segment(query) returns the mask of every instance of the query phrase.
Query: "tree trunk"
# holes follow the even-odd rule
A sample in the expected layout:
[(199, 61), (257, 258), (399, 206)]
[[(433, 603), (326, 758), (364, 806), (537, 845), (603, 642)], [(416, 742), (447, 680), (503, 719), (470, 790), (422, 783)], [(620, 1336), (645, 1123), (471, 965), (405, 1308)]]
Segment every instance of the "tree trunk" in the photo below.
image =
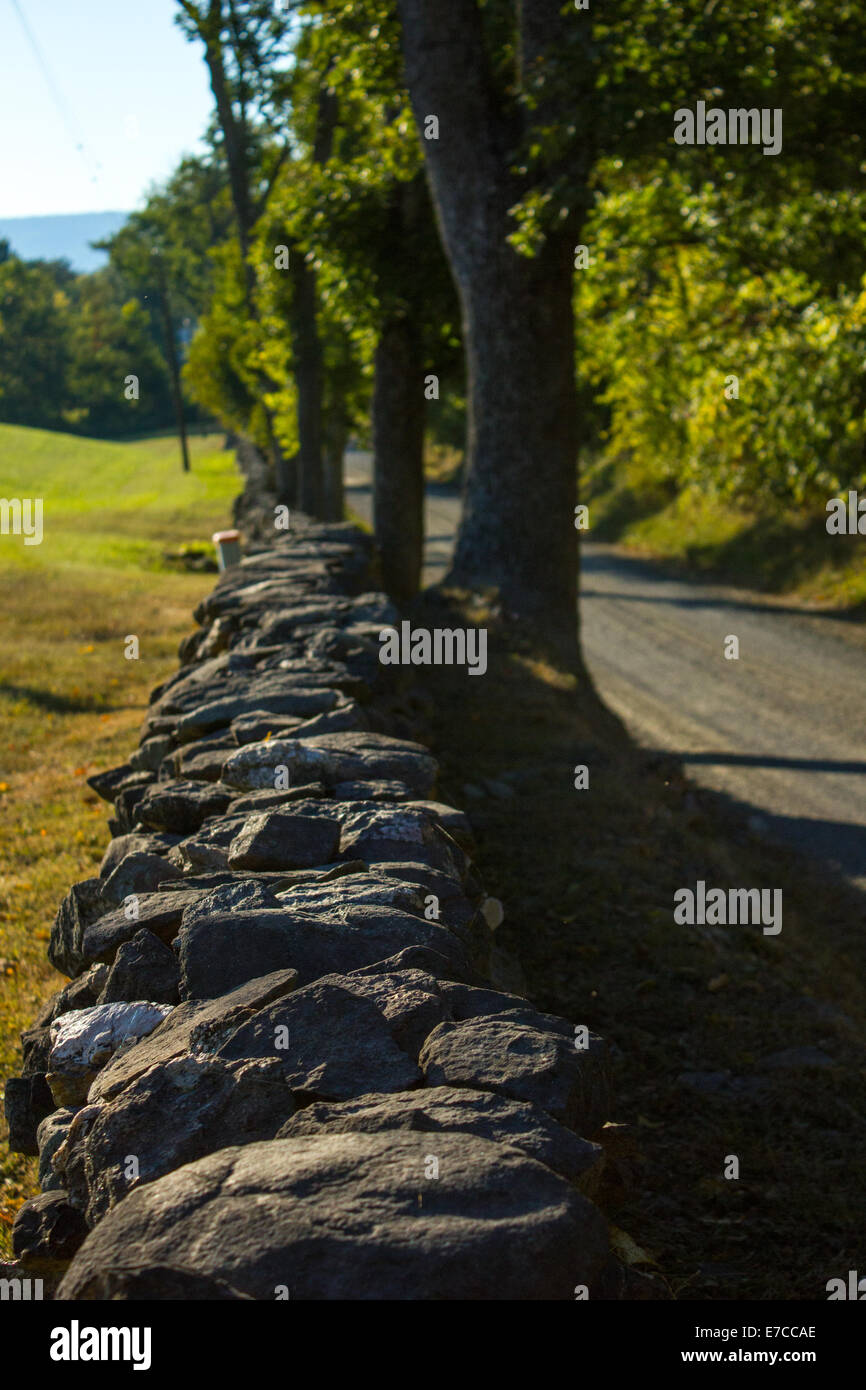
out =
[[(419, 129), (430, 114), (440, 116), (440, 139), (422, 139), (429, 182), (444, 244), (461, 299), (468, 374), (469, 415), (464, 506), (451, 576), (466, 586), (495, 586), (509, 614), (531, 620), (537, 633), (551, 641), (566, 661), (577, 660), (577, 535), (575, 530), (577, 429), (572, 297), (574, 227), (556, 233), (535, 259), (517, 255), (506, 239), (516, 228), (509, 211), (526, 190), (511, 172), (523, 117), (517, 104), (504, 107), (497, 93), (486, 50), (482, 15), (475, 0), (449, 0), (448, 7), (432, 6), (428, 0), (399, 0), (408, 88)], [(524, 0), (515, 7), (521, 28), (522, 61), (534, 62), (541, 34), (549, 44), (562, 7), (558, 0)]]
[(504, 244), (505, 226), (497, 252), (472, 265), (461, 281), (468, 377), (468, 465), (463, 510), (452, 570), (454, 580), (462, 584), (495, 585), (513, 615), (541, 623), (553, 633), (577, 631), (577, 538), (573, 520), (576, 501), (577, 430), (572, 295), (573, 246), (561, 240), (550, 242), (534, 261), (519, 257)]
[(323, 516), (326, 521), (343, 521), (345, 509), (344, 486), (344, 457), (349, 435), (348, 425), (342, 416), (333, 414), (326, 418), (324, 429), (324, 497)]
[[(316, 272), (307, 261), (302, 251), (293, 246), (290, 250), (290, 271), (293, 282), (293, 302), (291, 328), (297, 398), (298, 456), (298, 504), (301, 510), (313, 517), (328, 519), (329, 499), (323, 456), (323, 423), (324, 359), (318, 325), (318, 292)], [(316, 164), (325, 165), (331, 156), (338, 111), (336, 94), (323, 85), (318, 98), (313, 157)]]
[(424, 531), (423, 511), (424, 493), (423, 458), (425, 411), (424, 387), (417, 333), (408, 316), (392, 318), (383, 328), (376, 347), (373, 407), (374, 494), (373, 501), (375, 535), (380, 554), (385, 591), (400, 605), (409, 602), (418, 592), (422, 566)]
[(313, 517), (321, 517), (323, 513), (322, 420), (323, 376), (322, 349), (318, 331), (316, 275), (305, 260), (303, 253), (293, 248), (290, 254), (290, 269), (293, 279), (293, 302), (291, 314), (291, 333), (297, 396), (297, 412), (299, 445), (298, 462), (298, 504), (301, 510)]
[(181, 382), (180, 367), (175, 338), (175, 333), (165, 275), (160, 264), (158, 268), (159, 282), (159, 295), (167, 360), (182, 460), (182, 471), (189, 472), (190, 468), (186, 423)]
[(272, 458), (273, 486), (279, 503), (291, 507), (297, 506), (298, 479), (295, 459), (286, 456), (275, 434), (273, 414), (263, 406), (267, 429), (270, 453)]

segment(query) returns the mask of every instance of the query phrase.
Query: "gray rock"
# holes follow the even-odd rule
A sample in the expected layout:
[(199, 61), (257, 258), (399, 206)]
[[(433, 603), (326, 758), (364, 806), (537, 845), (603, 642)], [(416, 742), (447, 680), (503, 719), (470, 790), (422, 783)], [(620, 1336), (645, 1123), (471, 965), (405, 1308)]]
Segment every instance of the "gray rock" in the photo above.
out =
[(463, 1022), (443, 1022), (429, 1036), (419, 1059), (429, 1086), (448, 1085), (493, 1091), (515, 1099), (535, 1103), (557, 1120), (585, 1136), (592, 1136), (608, 1117), (609, 1100), (605, 1048), (600, 1039), (590, 1034), (590, 1049), (579, 1052), (563, 1034), (536, 1029), (503, 1014), (493, 1017), (476, 1017)]
[(168, 892), (131, 893), (125, 905), (99, 917), (84, 929), (80, 951), (83, 962), (88, 963), (113, 960), (119, 946), (132, 939), (141, 929), (146, 929), (168, 945), (176, 935), (184, 912), (196, 896), (187, 892)]
[[(353, 989), (344, 976), (329, 976), (301, 989), (289, 997), (264, 1007), (212, 1050), (228, 1062), (254, 1057), (279, 1058), (291, 1090), (303, 1093), (306, 1098), (341, 1100), (371, 1091), (389, 1092), (417, 1085), (421, 1078), (417, 1066), (395, 1042), (390, 1028), (379, 1007)], [(202, 1036), (202, 1045), (210, 1045)]]
[(373, 591), (357, 595), (351, 600), (350, 609), (353, 620), (374, 624), (378, 627), (399, 625), (401, 615), (395, 604), (382, 592)]
[(293, 888), (309, 885), (323, 885), (340, 878), (362, 875), (367, 873), (367, 865), (361, 861), (341, 860), (328, 865), (317, 866), (313, 869), (290, 871), (284, 873), (267, 875), (269, 879), (275, 880), (279, 879), (281, 886), (274, 891), (279, 895), (288, 892)]
[(357, 730), (364, 731), (369, 729), (368, 719), (362, 708), (356, 701), (345, 699), (333, 710), (306, 720), (299, 726), (296, 736), (302, 739), (329, 733)]
[(331, 915), (347, 921), (353, 910), (361, 906), (388, 907), (423, 916), (424, 898), (418, 886), (391, 879), (380, 873), (365, 872), (320, 881), (313, 880), (284, 889), (277, 895), (279, 904), (288, 910), (315, 915)]
[(340, 853), (346, 857), (361, 859), (367, 862), (402, 861), (409, 859), (426, 864), (449, 875), (459, 876), (466, 867), (466, 855), (453, 839), (439, 826), (430, 811), (404, 804), (393, 805), (381, 804), (370, 806), (360, 804), (357, 810), (348, 810), (343, 814)]
[(328, 599), (316, 599), (305, 602), (301, 602), (273, 611), (264, 613), (259, 624), (259, 634), (263, 642), (277, 644), (290, 641), (298, 627), (313, 623), (330, 622), (347, 609), (346, 601), (331, 595)]
[[(387, 1134), (325, 1134), (224, 1150), (133, 1192), (93, 1230), (64, 1278), (57, 1295), (59, 1301), (84, 1298), (106, 1278), (145, 1278), (154, 1267), (225, 1279), (243, 1293), (266, 1302), (287, 1287), (291, 1300), (571, 1300), (579, 1283), (592, 1290), (605, 1267), (608, 1251), (605, 1224), (598, 1211), (563, 1179), (516, 1148), (465, 1134)], [(430, 1154), (438, 1160), (439, 1178), (427, 1178)]]
[(136, 806), (136, 814), (140, 822), (150, 829), (171, 831), (187, 835), (195, 831), (211, 816), (222, 815), (232, 799), (232, 791), (220, 783), (175, 780), (155, 783), (147, 789)]
[(51, 1049), (51, 1033), (50, 1026), (43, 1026), (39, 1025), (24, 1031), (20, 1035), (23, 1062), (21, 1074), (26, 1075), (46, 1071)]
[(157, 891), (165, 881), (181, 878), (181, 872), (167, 857), (146, 852), (135, 852), (126, 856), (113, 872), (105, 879), (104, 894), (106, 902), (120, 904), (133, 894), (142, 894)]
[(6, 1080), (4, 1096), (4, 1110), (8, 1133), (8, 1147), (13, 1152), (35, 1157), (38, 1153), (37, 1130), (42, 1120), (57, 1108), (44, 1072), (19, 1077), (12, 1077)]
[(456, 962), (434, 948), (412, 946), (401, 950), (393, 956), (356, 969), (349, 973), (351, 980), (358, 976), (379, 975), (390, 971), (407, 970), (419, 970), (436, 979), (440, 992), (443, 981), (461, 982), (473, 977), (474, 972), (467, 970), (464, 962)]
[[(540, 1031), (561, 1034), (573, 1047), (574, 1029), (572, 1024), (558, 1016), (538, 1011), (522, 996), (488, 988), (472, 986), (460, 982), (454, 983), (444, 983), (442, 993), (447, 1002), (451, 1019), (460, 1022), (481, 1017), (500, 1017), (504, 1020), (533, 1028)], [(600, 1039), (595, 1039), (596, 1045), (601, 1045)]]
[(447, 1007), (442, 998), (439, 981), (424, 970), (415, 968), (388, 969), (384, 964), (380, 970), (370, 969), (343, 977), (345, 986), (361, 998), (369, 999), (381, 1013), (394, 1040), (409, 1057), (416, 1062), (426, 1038), (447, 1015)]
[(267, 788), (236, 796), (232, 801), (231, 810), (238, 813), (290, 806), (300, 801), (311, 801), (321, 808), (323, 798), (327, 801), (331, 800), (330, 792), (320, 782), (312, 782), (281, 789)]
[(88, 1280), (79, 1297), (98, 1302), (131, 1301), (142, 1302), (165, 1301), (177, 1303), (195, 1301), (252, 1301), (248, 1295), (241, 1293), (223, 1280), (200, 1276), (180, 1268), (154, 1265), (145, 1270), (131, 1268), (127, 1266), (100, 1272)]
[(145, 793), (157, 781), (154, 774), (142, 772), (134, 775), (130, 785), (119, 791), (114, 801), (115, 817), (112, 823), (112, 835), (130, 833), (138, 828), (139, 819), (135, 810)]
[(311, 867), (334, 860), (341, 840), (339, 825), (332, 819), (271, 810), (252, 814), (230, 845), (228, 860), (230, 868), (267, 869), (286, 869)]
[(147, 785), (152, 779), (152, 773), (134, 769), (129, 762), (118, 767), (86, 777), (87, 784), (103, 799), (111, 803), (126, 788)]
[(16, 1257), (21, 1260), (30, 1275), (51, 1279), (64, 1272), (89, 1232), (83, 1215), (69, 1204), (65, 1194), (57, 1190), (41, 1194), (24, 1203), (17, 1212), (12, 1232), (13, 1248)]
[(270, 714), (267, 710), (256, 710), (233, 719), (230, 728), (235, 745), (239, 746), (264, 741), (270, 736), (280, 738), (293, 736), (295, 732), (304, 722), (303, 718)]
[(356, 780), (335, 783), (333, 790), (335, 797), (341, 800), (362, 800), (392, 802), (403, 802), (411, 799), (412, 793), (407, 784), (401, 781), (380, 779), (381, 780)]
[(298, 985), (296, 972), (288, 970), (250, 981), (229, 994), (211, 1001), (183, 1003), (173, 1010), (158, 1028), (129, 1051), (115, 1057), (103, 1069), (92, 1084), (88, 1098), (90, 1102), (100, 1102), (111, 1098), (151, 1067), (166, 1063), (196, 1050), (196, 1037), (199, 1032), (208, 1036), (213, 1046), (221, 1036), (230, 1037), (242, 1021), (253, 1016), (268, 1004), (289, 994)]
[(465, 958), (459, 940), (434, 922), (390, 908), (361, 906), (343, 907), (339, 916), (320, 918), (288, 911), (233, 911), (182, 923), (176, 942), (181, 969), (181, 997), (185, 999), (215, 998), (258, 974), (289, 967), (296, 970), (302, 986), (333, 972), (344, 973), (389, 957), (408, 946), (421, 945), (437, 950), (457, 965)]
[(469, 895), (471, 886), (462, 882), (456, 868), (451, 872), (433, 869), (430, 865), (404, 861), (374, 861), (370, 869), (378, 875), (416, 886), (423, 896), (425, 906), (431, 894), (435, 897), (439, 912), (438, 921), (457, 933), (465, 941), (472, 941), (476, 950), (483, 954), (489, 950), (493, 937), (483, 917)]
[(428, 813), (462, 848), (470, 852), (474, 849), (474, 837), (469, 820), (465, 812), (441, 802), (430, 800), (411, 800), (406, 807)]
[(197, 917), (181, 926), (177, 943), (180, 977), (180, 996), (184, 1001), (216, 999), (243, 985), (247, 981), (292, 967), (302, 985), (308, 981), (298, 968), (292, 948), (308, 924), (301, 919), (290, 919), (280, 910), (246, 910), (242, 907), (214, 915)]
[[(375, 864), (375, 871), (384, 875), (419, 884), (426, 892), (431, 891), (443, 899), (451, 895), (465, 897), (472, 891), (471, 884), (464, 883), (457, 869), (453, 869), (449, 872), (444, 869), (434, 869), (428, 864), (418, 861), (395, 861), (389, 860)], [(471, 905), (468, 912), (475, 911)]]
[(85, 925), (94, 920), (105, 910), (105, 881), (99, 878), (92, 878), (73, 885), (57, 912), (51, 931), (48, 952), (49, 961), (60, 972), (70, 977), (78, 976), (87, 964), (81, 952), (83, 934)]
[[(134, 1187), (150, 1181), (229, 1145), (240, 1145), (273, 1138), (282, 1124), (294, 1113), (295, 1104), (280, 1062), (275, 1058), (229, 1063), (199, 1056), (186, 1056), (149, 1069), (101, 1108), (82, 1141), (88, 1197), (87, 1218), (92, 1226)], [(127, 1177), (129, 1156), (138, 1158), (139, 1176), (134, 1182)]]
[(127, 856), (135, 852), (153, 855), (165, 854), (177, 842), (178, 836), (165, 833), (145, 832), (134, 832), (112, 838), (100, 864), (99, 877), (106, 878), (114, 871)]
[(260, 714), (263, 710), (274, 716), (289, 715), (307, 718), (333, 709), (339, 700), (337, 692), (330, 689), (312, 689), (302, 690), (274, 687), (265, 695), (267, 687), (261, 682), (245, 695), (203, 703), (182, 717), (176, 726), (176, 737), (180, 743), (189, 742), (214, 729), (226, 727), (242, 716)]
[(183, 914), (183, 923), (188, 926), (195, 922), (237, 910), (253, 911), (262, 910), (278, 910), (283, 906), (275, 891), (265, 883), (254, 878), (240, 879), (232, 878), (228, 882), (196, 895)]
[(39, 1176), (40, 1186), (43, 1191), (60, 1190), (64, 1185), (62, 1179), (54, 1170), (53, 1159), (67, 1138), (75, 1113), (72, 1109), (62, 1108), (54, 1111), (43, 1119), (38, 1127), (37, 1138), (39, 1157)]
[(47, 1080), (57, 1106), (72, 1108), (83, 1105), (90, 1085), (97, 1073), (123, 1044), (130, 1044), (154, 1031), (171, 1011), (170, 1006), (142, 1002), (101, 1004), (60, 1016), (51, 1025), (51, 1047)]
[(218, 782), (225, 762), (236, 746), (233, 741), (225, 740), (210, 742), (204, 748), (197, 743), (183, 747), (173, 754), (167, 764), (168, 770), (182, 780)]
[(274, 790), (281, 769), (286, 768), (291, 784), (319, 781), (327, 782), (330, 770), (330, 761), (325, 750), (310, 748), (298, 740), (274, 738), (268, 741), (246, 745), (228, 759), (223, 769), (223, 780), (229, 785), (247, 791)]
[(416, 797), (424, 799), (430, 796), (434, 788), (439, 765), (426, 748), (418, 743), (372, 732), (362, 733), (349, 732), (326, 734), (306, 740), (307, 744), (326, 752), (331, 760), (330, 784), (355, 780), (397, 780), (405, 783)]
[(469, 1134), (498, 1143), (512, 1144), (576, 1185), (601, 1168), (604, 1155), (603, 1149), (576, 1136), (537, 1106), (490, 1093), (447, 1087), (435, 1087), (384, 1095), (368, 1095), (337, 1104), (317, 1102), (298, 1112), (279, 1129), (277, 1139), (324, 1133), (364, 1132), (371, 1133), (398, 1130), (432, 1133), (453, 1132)]
[(224, 780), (230, 785), (246, 790), (274, 787), (276, 770), (280, 766), (288, 767), (291, 782), (319, 780), (331, 786), (344, 781), (393, 779), (404, 781), (416, 797), (427, 798), (433, 790), (437, 768), (436, 762), (421, 745), (369, 732), (326, 733), (310, 739), (278, 740), (248, 745), (228, 759), (223, 772)]
[(240, 814), (226, 814), (209, 820), (196, 834), (184, 838), (170, 851), (167, 859), (181, 870), (185, 878), (192, 874), (210, 870), (227, 869), (229, 848), (233, 839), (246, 823), (247, 817)]
[(175, 954), (151, 931), (142, 928), (128, 941), (119, 947), (99, 999), (99, 1003), (128, 1002), (145, 999), (155, 1003), (174, 1005), (179, 1002), (179, 967)]
[(130, 766), (136, 770), (145, 770), (156, 773), (165, 757), (169, 754), (173, 747), (173, 740), (171, 736), (166, 734), (160, 734), (144, 740), (138, 749), (130, 756)]
[(228, 845), (223, 843), (224, 833), (221, 829), (214, 834), (202, 832), (198, 835), (187, 837), (171, 851), (173, 862), (185, 877), (206, 872), (228, 871)]
[(150, 718), (203, 704), (208, 693), (228, 680), (240, 679), (240, 673), (254, 669), (254, 663), (245, 658), (239, 658), (233, 654), (221, 654), (214, 658), (183, 667), (153, 694), (150, 712)]

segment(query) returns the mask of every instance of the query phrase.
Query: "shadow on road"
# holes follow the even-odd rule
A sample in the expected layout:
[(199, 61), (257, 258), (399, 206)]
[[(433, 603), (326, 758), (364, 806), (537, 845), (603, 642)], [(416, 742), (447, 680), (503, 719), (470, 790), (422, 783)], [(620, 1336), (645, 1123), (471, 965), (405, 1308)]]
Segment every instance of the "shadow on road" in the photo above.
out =
[(866, 774), (866, 761), (821, 759), (814, 759), (758, 754), (739, 754), (728, 752), (682, 752), (665, 750), (666, 754), (688, 764), (725, 765), (788, 769), (828, 773)]
[[(823, 866), (835, 874), (841, 874), (854, 891), (866, 889), (866, 827), (852, 822), (774, 813), (759, 805), (742, 800), (727, 793), (701, 787), (700, 797), (733, 815), (745, 818), (764, 842), (771, 842), (790, 852), (792, 846), (800, 848), (800, 855), (811, 861), (817, 873)], [(716, 755), (675, 754), (671, 755), (686, 765), (690, 762), (716, 760)], [(815, 762), (813, 770), (846, 771), (845, 765)], [(799, 760), (761, 759), (762, 765), (797, 766)], [(718, 761), (737, 762), (736, 756), (719, 755)], [(853, 765), (855, 771), (862, 772), (865, 765)]]
[(599, 578), (608, 573), (621, 575), (625, 572), (636, 581), (644, 581), (654, 585), (652, 593), (634, 593), (618, 588), (611, 590), (597, 589), (581, 584), (580, 599), (600, 598), (653, 605), (660, 604), (686, 609), (718, 608), (765, 614), (827, 619), (849, 623), (862, 623), (862, 611), (843, 612), (833, 609), (776, 602), (765, 602), (752, 598), (740, 598), (727, 594), (710, 593), (696, 596), (665, 595), (657, 590), (660, 582), (687, 584), (694, 587), (704, 584), (721, 586), (721, 581), (693, 573), (685, 574), (672, 573), (654, 563), (625, 554), (620, 551), (599, 553), (584, 545), (581, 558), (581, 575)]

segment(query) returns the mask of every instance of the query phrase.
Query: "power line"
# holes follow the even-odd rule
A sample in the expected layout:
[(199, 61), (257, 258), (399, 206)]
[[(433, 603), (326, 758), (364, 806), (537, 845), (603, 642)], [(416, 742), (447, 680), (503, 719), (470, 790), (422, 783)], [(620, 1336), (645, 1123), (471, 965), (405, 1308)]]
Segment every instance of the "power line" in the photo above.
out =
[(22, 10), (18, 0), (10, 0), (13, 9), (17, 15), (26, 38), (32, 50), (55, 105), (72, 143), (86, 165), (97, 170), (101, 169), (99, 162), (90, 162), (84, 140), (80, 138), (73, 115), (32, 31)]

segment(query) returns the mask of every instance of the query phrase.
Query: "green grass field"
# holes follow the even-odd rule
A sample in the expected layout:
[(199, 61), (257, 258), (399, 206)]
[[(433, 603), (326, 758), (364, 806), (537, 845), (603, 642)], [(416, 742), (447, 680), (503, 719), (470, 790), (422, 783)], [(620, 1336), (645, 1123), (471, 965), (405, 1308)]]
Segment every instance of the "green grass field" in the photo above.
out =
[[(134, 748), (150, 690), (175, 668), (178, 641), (192, 629), (192, 607), (213, 587), (213, 575), (187, 572), (164, 557), (186, 543), (209, 545), (212, 532), (230, 523), (232, 498), (241, 490), (233, 453), (222, 450), (222, 435), (191, 440), (191, 473), (182, 474), (175, 439), (163, 437), (119, 444), (0, 424), (0, 498), (43, 498), (43, 541), (26, 547), (21, 536), (0, 534), (0, 1084), (20, 1066), (18, 1031), (29, 1025), (41, 1002), (64, 982), (49, 966), (44, 953), (53, 916), (70, 883), (94, 873), (107, 843), (107, 807), (86, 787), (86, 775), (124, 760)], [(9, 1153), (0, 1117), (0, 1257), (10, 1250), (9, 1233), (16, 1209), (36, 1189), (34, 1161)], [(133, 633), (140, 641), (140, 659), (125, 659), (125, 638)]]

